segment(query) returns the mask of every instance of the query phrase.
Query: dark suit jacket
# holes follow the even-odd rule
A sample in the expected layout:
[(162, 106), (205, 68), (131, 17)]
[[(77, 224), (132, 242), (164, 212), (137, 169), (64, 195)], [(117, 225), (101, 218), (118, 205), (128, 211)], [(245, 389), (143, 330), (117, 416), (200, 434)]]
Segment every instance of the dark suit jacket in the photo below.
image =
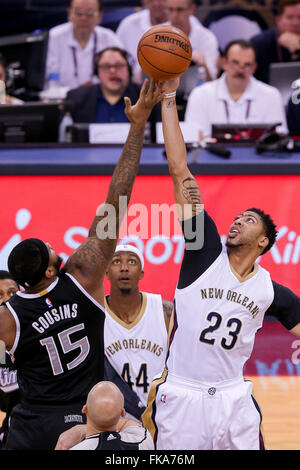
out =
[[(95, 118), (96, 114), (99, 90), (99, 84), (88, 86), (83, 86), (69, 91), (66, 98), (67, 100), (72, 102), (74, 106), (72, 111), (72, 115), (74, 122), (81, 123), (90, 123), (95, 122)], [(136, 102), (139, 96), (139, 87), (134, 84), (130, 84), (125, 91), (123, 96), (128, 96), (131, 100), (133, 104)]]
[[(75, 123), (91, 123), (95, 122), (99, 89), (99, 84), (88, 86), (83, 86), (69, 91), (66, 98), (69, 101), (73, 104), (72, 116)], [(161, 121), (161, 105), (159, 102), (153, 109), (148, 120), (151, 124), (150, 129), (152, 143), (156, 141), (156, 136), (155, 123)], [(124, 92), (124, 96), (129, 96), (133, 105), (138, 100), (140, 88), (138, 85), (131, 83)]]
[(270, 28), (255, 36), (251, 40), (256, 52), (258, 66), (256, 71), (254, 75), (257, 79), (262, 81), (269, 84), (269, 68), (271, 63), (286, 62), (293, 61), (290, 51), (286, 48), (279, 45), (277, 41), (277, 28)]

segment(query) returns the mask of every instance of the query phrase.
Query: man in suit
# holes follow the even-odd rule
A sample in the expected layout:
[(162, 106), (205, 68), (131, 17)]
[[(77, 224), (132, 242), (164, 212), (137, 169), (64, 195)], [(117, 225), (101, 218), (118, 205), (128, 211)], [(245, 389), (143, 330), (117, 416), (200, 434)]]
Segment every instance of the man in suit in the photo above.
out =
[(137, 100), (139, 95), (139, 87), (131, 82), (131, 68), (125, 51), (116, 47), (109, 47), (98, 53), (95, 59), (95, 67), (101, 84), (96, 84), (77, 88), (69, 91), (66, 98), (73, 103), (73, 110), (72, 114), (74, 122), (89, 123), (95, 122), (102, 123), (129, 122), (124, 111), (124, 96), (128, 96), (134, 104)]

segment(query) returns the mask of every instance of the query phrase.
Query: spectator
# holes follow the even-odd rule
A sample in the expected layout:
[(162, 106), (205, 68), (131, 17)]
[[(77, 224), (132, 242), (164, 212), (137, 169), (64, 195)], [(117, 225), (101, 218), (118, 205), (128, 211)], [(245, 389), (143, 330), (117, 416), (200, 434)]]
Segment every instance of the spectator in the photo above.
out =
[[(96, 57), (95, 62), (100, 84), (96, 84), (84, 87), (80, 87), (74, 90), (70, 90), (67, 95), (67, 99), (73, 103), (74, 107), (72, 114), (74, 122), (89, 123), (95, 122), (102, 123), (129, 122), (125, 113), (124, 96), (128, 96), (132, 102), (136, 101), (139, 95), (139, 86), (131, 81), (132, 74), (131, 67), (129, 63), (126, 51), (118, 48), (107, 48), (99, 53)], [(156, 115), (159, 119), (159, 107), (157, 107), (155, 112), (151, 114), (151, 121)]]
[(250, 42), (242, 40), (234, 40), (227, 45), (222, 62), (224, 72), (219, 79), (204, 84), (195, 88), (189, 96), (185, 117), (185, 121), (198, 125), (200, 140), (211, 135), (212, 124), (222, 123), (262, 123), (269, 124), (277, 122), (283, 123), (278, 130), (282, 132), (287, 132), (285, 112), (281, 96), (277, 89), (257, 80), (253, 76), (256, 66), (255, 51)]
[(182, 30), (189, 38), (193, 49), (192, 60), (197, 66), (204, 66), (207, 74), (207, 79), (214, 79), (217, 75), (217, 61), (219, 54), (218, 43), (217, 39), (213, 33), (202, 25), (198, 19), (194, 15), (196, 10), (196, 6), (193, 0), (167, 0), (167, 6), (168, 20), (171, 25)]
[(300, 137), (300, 100), (299, 98), (300, 94), (300, 90), (297, 90), (299, 91), (294, 94), (296, 95), (293, 94), (290, 99), (287, 106), (287, 123), (290, 136), (295, 137)]
[(276, 18), (276, 26), (266, 30), (252, 38), (252, 43), (256, 50), (258, 66), (255, 75), (257, 79), (269, 83), (269, 68), (271, 63), (298, 61), (300, 60), (300, 0), (279, 0), (278, 11)]
[(68, 12), (68, 22), (54, 27), (49, 32), (49, 41), (46, 68), (46, 80), (48, 80), (50, 73), (59, 73), (59, 85), (69, 89), (84, 85), (93, 83), (95, 81), (94, 70), (94, 56), (101, 50), (110, 46), (120, 46), (119, 41), (114, 32), (109, 29), (98, 25), (101, 21), (103, 16), (101, 0), (71, 0)]
[[(9, 83), (7, 79), (7, 65), (5, 57), (0, 53), (0, 80), (4, 82), (5, 86), (4, 89), (7, 89)], [(1, 103), (4, 104), (14, 104), (12, 105), (19, 104), (23, 104), (23, 101), (16, 97), (10, 95), (5, 92), (5, 103)]]
[(123, 97), (127, 95), (134, 103), (137, 99), (139, 94), (139, 87), (131, 82), (131, 68), (127, 57), (127, 53), (121, 49), (113, 47), (105, 49), (96, 55), (95, 64), (95, 71), (98, 75), (100, 83), (78, 88), (68, 91), (67, 98), (74, 104), (73, 115), (74, 122), (128, 122), (125, 112)]
[(146, 31), (152, 27), (167, 21), (166, 0), (142, 0), (141, 3), (144, 8), (142, 10), (127, 16), (120, 23), (117, 29), (116, 33), (124, 48), (131, 56), (134, 60), (134, 81), (139, 83), (141, 80), (141, 71), (137, 61), (137, 49), (138, 43), (141, 37)]
[[(64, 450), (68, 448), (71, 450), (153, 450), (154, 446), (152, 438), (149, 432), (138, 423), (131, 420), (124, 419), (124, 397), (116, 385), (111, 382), (103, 381), (94, 386), (88, 394), (87, 401), (82, 410), (87, 416), (87, 425), (78, 425), (71, 429), (72, 435), (69, 430), (68, 435), (61, 435), (55, 450)], [(85, 439), (81, 442), (83, 436)]]

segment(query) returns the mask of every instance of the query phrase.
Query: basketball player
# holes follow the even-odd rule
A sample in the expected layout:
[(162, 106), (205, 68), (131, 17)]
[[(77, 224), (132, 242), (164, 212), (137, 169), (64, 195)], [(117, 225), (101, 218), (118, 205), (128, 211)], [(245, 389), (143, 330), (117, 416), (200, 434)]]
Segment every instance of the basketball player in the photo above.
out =
[[(150, 293), (140, 292), (139, 283), (144, 275), (144, 259), (142, 253), (135, 246), (128, 244), (119, 244), (107, 269), (107, 277), (110, 282), (110, 294), (105, 298), (106, 314), (104, 329), (104, 342), (106, 358), (110, 366), (110, 371), (106, 370), (106, 379), (115, 383), (123, 393), (125, 400), (126, 417), (133, 417), (138, 421), (147, 404), (147, 399), (152, 379), (163, 371), (165, 362), (168, 336), (167, 332), (174, 303), (162, 299), (160, 295)], [(63, 433), (59, 438), (56, 448), (58, 450), (66, 450), (76, 443), (80, 442), (85, 434), (85, 427), (78, 425)], [(136, 404), (135, 395), (140, 399), (139, 407)], [(126, 388), (121, 381), (121, 377), (126, 382)], [(140, 414), (136, 411), (140, 409)]]
[[(5, 364), (0, 364), (0, 410), (6, 413), (3, 421), (0, 427), (0, 449), (4, 446), (7, 436), (9, 423), (9, 419), (12, 408), (18, 403), (19, 403), (20, 397), (19, 389), (17, 381), (17, 373), (8, 353), (5, 354)], [(19, 288), (16, 282), (12, 278), (9, 272), (4, 270), (0, 270), (0, 305), (4, 304), (8, 300), (17, 292)]]
[(251, 354), (256, 331), (261, 328), (265, 313), (270, 313), (280, 319), (291, 332), (300, 338), (300, 299), (288, 289), (272, 281), (269, 273), (255, 262), (258, 257), (270, 249), (276, 238), (276, 228), (269, 215), (258, 209), (251, 208), (236, 215), (229, 229), (226, 245), (223, 247), (214, 222), (203, 208), (198, 185), (187, 167), (185, 146), (178, 122), (175, 93), (179, 80), (165, 82), (166, 96), (162, 103), (163, 131), (170, 173), (173, 181), (175, 196), (185, 239), (185, 251), (175, 294), (173, 323), (170, 327), (169, 348), (164, 372), (160, 378), (153, 381), (149, 395), (148, 407), (143, 416), (143, 423), (152, 433), (157, 449), (258, 450), (264, 446), (260, 438), (260, 428), (261, 416), (252, 397), (252, 382), (243, 380), (243, 366)]
[(120, 224), (124, 210), (120, 214), (119, 198), (123, 196), (129, 199), (139, 164), (146, 122), (153, 107), (161, 98), (161, 90), (152, 82), (149, 89), (145, 80), (137, 103), (133, 107), (129, 98), (125, 98), (126, 112), (131, 125), (122, 153), (111, 180), (106, 201), (99, 208), (90, 228), (87, 240), (70, 256), (63, 270), (59, 272), (61, 260), (49, 244), (37, 239), (27, 239), (16, 246), (9, 255), (8, 262), (9, 269), (16, 282), (25, 288), (25, 292), (19, 292), (0, 308), (0, 337), (13, 357), (18, 371), (18, 381), (23, 401), (14, 408), (11, 417), (11, 424), (6, 445), (6, 449), (53, 449), (60, 433), (76, 423), (84, 422), (81, 410), (89, 391), (95, 383), (103, 379), (103, 355), (104, 293), (102, 284), (108, 264), (115, 250)]
[(114, 368), (128, 384), (130, 388), (136, 392), (140, 399), (143, 406), (147, 406), (147, 398), (153, 377), (163, 371), (167, 348), (167, 331), (173, 306), (172, 302), (162, 299), (160, 295), (151, 293), (139, 292), (139, 281), (144, 277), (144, 260), (142, 254), (135, 246), (120, 244), (116, 249), (107, 271), (107, 277), (110, 282), (110, 293), (106, 298), (106, 309), (107, 313), (105, 322), (104, 335), (105, 352), (108, 359)]
[(84, 440), (70, 449), (71, 450), (150, 450), (154, 449), (153, 441), (149, 432), (135, 421), (124, 419), (125, 412), (124, 405), (124, 397), (116, 385), (111, 382), (104, 381), (95, 385), (89, 393), (85, 404), (82, 411), (87, 415), (86, 436)]

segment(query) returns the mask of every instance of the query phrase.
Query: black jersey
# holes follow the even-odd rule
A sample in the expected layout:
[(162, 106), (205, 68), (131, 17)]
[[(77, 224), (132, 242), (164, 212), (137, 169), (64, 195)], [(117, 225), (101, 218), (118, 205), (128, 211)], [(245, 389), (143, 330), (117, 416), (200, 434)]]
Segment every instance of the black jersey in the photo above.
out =
[(15, 319), (17, 328), (15, 342), (10, 352), (13, 356), (18, 373), (18, 382), (23, 402), (35, 404), (55, 404), (85, 401), (88, 393), (94, 384), (103, 379), (104, 360), (103, 331), (105, 315), (104, 310), (83, 288), (70, 274), (62, 274), (45, 290), (37, 294), (28, 294), (19, 292), (6, 304)]

